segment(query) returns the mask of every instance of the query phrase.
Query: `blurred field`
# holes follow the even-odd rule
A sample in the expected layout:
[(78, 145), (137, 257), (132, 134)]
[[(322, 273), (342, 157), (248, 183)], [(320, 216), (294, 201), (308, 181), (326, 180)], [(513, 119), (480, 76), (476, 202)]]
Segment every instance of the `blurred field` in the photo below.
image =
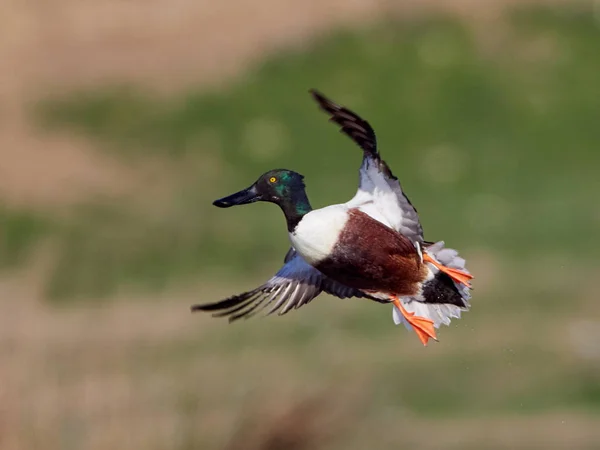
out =
[[(183, 0), (175, 17), (190, 16), (179, 26), (163, 17), (169, 9), (158, 0), (140, 16), (122, 11), (113, 22), (94, 21), (83, 6), (64, 4), (53, 13), (74, 28), (56, 26), (48, 42), (64, 50), (64, 57), (35, 62), (6, 88), (0, 108), (1, 175), (0, 188), (0, 298), (0, 448), (5, 449), (260, 449), (398, 449), (594, 449), (600, 447), (600, 308), (595, 287), (598, 255), (600, 138), (600, 29), (591, 4), (505, 9), (501, 1), (477, 8), (467, 2), (446, 2), (437, 10), (427, 1), (424, 9), (357, 1), (343, 8), (337, 2), (309, 2), (301, 14), (289, 14), (289, 5), (258, 16), (254, 31), (236, 25), (250, 6), (225, 2), (222, 10), (185, 10)], [(313, 86), (363, 115), (376, 127), (382, 152), (419, 210), (427, 239), (442, 239), (465, 255), (476, 278), (472, 312), (440, 333), (441, 342), (423, 349), (413, 335), (393, 326), (390, 309), (374, 303), (323, 298), (285, 317), (252, 320), (234, 326), (187, 312), (191, 303), (217, 299), (254, 286), (278, 270), (288, 245), (282, 214), (272, 205), (260, 204), (224, 211), (211, 207), (211, 200), (250, 184), (263, 171), (282, 166), (304, 173), (313, 207), (344, 201), (354, 194), (360, 151), (336, 132), (306, 94)], [(101, 41), (102, 22), (110, 30), (134, 30), (146, 49), (137, 60), (121, 64), (131, 38)], [(14, 49), (33, 49), (34, 37), (16, 34)], [(66, 46), (69, 29), (85, 33)], [(222, 30), (239, 30), (226, 40)], [(194, 17), (214, 27), (199, 27)]]

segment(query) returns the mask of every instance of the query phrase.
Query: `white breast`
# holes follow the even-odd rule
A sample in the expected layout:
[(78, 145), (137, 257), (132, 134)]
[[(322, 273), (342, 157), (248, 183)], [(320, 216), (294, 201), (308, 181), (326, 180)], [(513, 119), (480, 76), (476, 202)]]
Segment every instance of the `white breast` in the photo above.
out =
[(327, 207), (312, 211), (304, 216), (297, 226), (293, 233), (288, 234), (292, 245), (296, 250), (309, 264), (314, 265), (325, 258), (330, 255), (348, 219), (348, 208), (344, 205), (333, 205)]

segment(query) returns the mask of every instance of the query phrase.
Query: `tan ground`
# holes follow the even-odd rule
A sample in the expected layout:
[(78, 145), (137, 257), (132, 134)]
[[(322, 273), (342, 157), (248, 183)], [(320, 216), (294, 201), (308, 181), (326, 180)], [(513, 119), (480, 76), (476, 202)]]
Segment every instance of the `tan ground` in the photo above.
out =
[[(326, 319), (317, 325), (319, 346), (303, 345), (284, 347), (238, 343), (229, 358), (201, 342), (214, 343), (228, 324), (201, 315), (191, 317), (187, 306), (199, 300), (198, 294), (218, 299), (236, 288), (199, 286), (190, 293), (167, 294), (138, 302), (117, 298), (113, 305), (60, 310), (33, 300), (40, 297), (39, 278), (28, 272), (0, 282), (0, 433), (1, 450), (64, 449), (66, 438), (70, 446), (88, 450), (210, 448), (257, 450), (318, 449), (319, 438), (331, 438), (339, 445), (348, 431), (352, 437), (344, 449), (361, 450), (379, 442), (383, 448), (456, 449), (591, 449), (600, 439), (596, 417), (565, 410), (531, 414), (433, 419), (423, 419), (398, 410), (366, 415), (363, 408), (370, 403), (373, 370), (400, 354), (406, 362), (426, 363), (428, 358), (450, 358), (501, 347), (516, 348), (531, 337), (526, 328), (527, 318), (508, 335), (494, 318), (478, 325), (487, 331), (474, 340), (469, 328), (443, 329), (442, 342), (425, 350), (402, 328), (376, 344), (362, 337), (354, 338), (340, 328), (335, 321), (382, 305), (351, 302), (340, 308), (339, 300), (323, 298), (306, 310), (281, 318), (257, 319), (228, 328), (229, 335), (251, 330), (254, 343), (277, 339), (291, 328), (306, 326), (319, 309)], [(544, 323), (544, 346), (561, 349), (561, 356), (571, 352), (560, 323)], [(516, 382), (530, 382), (531, 375), (503, 369)], [(226, 448), (228, 439), (242, 425), (246, 430)], [(259, 443), (282, 440), (285, 445), (269, 446)], [(305, 446), (291, 447), (290, 440), (306, 441)], [(499, 286), (495, 283), (477, 292), (482, 294)]]

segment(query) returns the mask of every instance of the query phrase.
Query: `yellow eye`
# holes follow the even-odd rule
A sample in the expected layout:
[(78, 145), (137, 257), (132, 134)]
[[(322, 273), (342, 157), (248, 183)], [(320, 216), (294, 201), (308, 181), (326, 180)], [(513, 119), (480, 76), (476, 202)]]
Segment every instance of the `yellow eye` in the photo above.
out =
[(272, 177), (268, 180), (272, 183), (274, 183), (278, 180), (277, 179), (276, 177)]

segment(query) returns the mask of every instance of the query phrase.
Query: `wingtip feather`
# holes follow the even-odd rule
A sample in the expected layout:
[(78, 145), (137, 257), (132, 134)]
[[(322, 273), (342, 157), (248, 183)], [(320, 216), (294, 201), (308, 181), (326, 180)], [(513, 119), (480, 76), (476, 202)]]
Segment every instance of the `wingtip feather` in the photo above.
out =
[(319, 101), (324, 100), (326, 100), (326, 98), (321, 92), (314, 88), (310, 88), (308, 92), (314, 98)]

